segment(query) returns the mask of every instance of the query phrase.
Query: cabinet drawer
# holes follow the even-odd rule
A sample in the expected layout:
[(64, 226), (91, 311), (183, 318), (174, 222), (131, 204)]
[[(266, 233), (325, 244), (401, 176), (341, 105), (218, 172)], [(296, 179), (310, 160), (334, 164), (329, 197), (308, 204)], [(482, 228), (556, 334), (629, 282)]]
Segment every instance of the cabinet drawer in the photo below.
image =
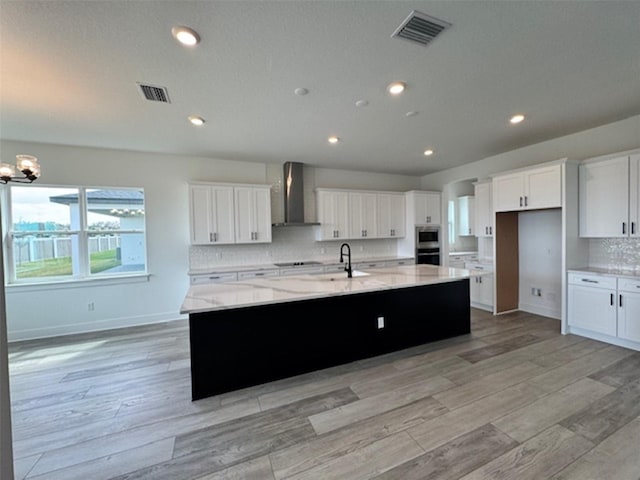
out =
[(214, 283), (228, 282), (237, 280), (237, 272), (232, 272), (230, 273), (221, 273), (205, 275), (195, 275), (191, 277), (191, 284), (194, 285)]
[(268, 277), (279, 276), (279, 270), (276, 269), (272, 270), (266, 270), (250, 271), (238, 272), (238, 280), (242, 280), (255, 278)]
[(640, 280), (628, 279), (618, 278), (618, 290), (622, 292), (636, 293), (640, 293)]
[(332, 264), (334, 265), (330, 265), (324, 266), (324, 272), (326, 273), (330, 273), (341, 272), (345, 270), (345, 264)]
[(299, 267), (280, 269), (280, 275), (283, 276), (297, 275), (312, 274), (319, 274), (325, 271), (323, 266), (319, 266), (315, 267)]
[(404, 260), (393, 260), (385, 262), (385, 266), (389, 267), (407, 265), (411, 265), (415, 264), (415, 260), (413, 259), (408, 259)]
[(616, 278), (612, 277), (608, 277), (595, 275), (575, 273), (569, 273), (568, 278), (568, 284), (587, 286), (598, 288), (616, 289)]
[(377, 268), (384, 267), (386, 263), (382, 262), (367, 262), (363, 263), (358, 263), (354, 265), (355, 270), (356, 269), (375, 268)]

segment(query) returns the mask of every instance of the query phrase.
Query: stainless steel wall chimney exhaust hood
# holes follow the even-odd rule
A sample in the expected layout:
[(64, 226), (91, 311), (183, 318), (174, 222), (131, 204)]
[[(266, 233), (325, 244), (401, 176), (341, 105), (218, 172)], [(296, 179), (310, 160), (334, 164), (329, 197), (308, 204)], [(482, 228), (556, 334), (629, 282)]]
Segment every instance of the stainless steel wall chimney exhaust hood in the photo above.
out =
[(320, 225), (319, 223), (307, 222), (304, 221), (304, 199), (303, 176), (303, 164), (298, 162), (285, 162), (283, 166), (284, 211), (284, 223), (274, 223), (273, 227), (288, 226), (307, 226)]

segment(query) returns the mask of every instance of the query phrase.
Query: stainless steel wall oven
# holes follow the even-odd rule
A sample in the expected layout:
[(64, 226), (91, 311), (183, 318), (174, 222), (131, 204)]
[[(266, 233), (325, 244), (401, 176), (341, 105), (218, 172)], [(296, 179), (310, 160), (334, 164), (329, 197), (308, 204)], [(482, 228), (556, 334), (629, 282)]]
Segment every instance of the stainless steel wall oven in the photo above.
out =
[(422, 226), (416, 227), (415, 236), (415, 243), (416, 247), (415, 256), (417, 264), (422, 264), (441, 265), (441, 244), (440, 227), (436, 226)]

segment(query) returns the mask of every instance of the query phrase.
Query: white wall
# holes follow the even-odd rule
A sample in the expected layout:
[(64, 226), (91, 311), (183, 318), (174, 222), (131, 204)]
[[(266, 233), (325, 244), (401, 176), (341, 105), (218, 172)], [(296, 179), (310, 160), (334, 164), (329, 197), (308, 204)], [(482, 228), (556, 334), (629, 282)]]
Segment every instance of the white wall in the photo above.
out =
[[(474, 178), (482, 179), (491, 174), (563, 158), (579, 160), (632, 149), (640, 147), (640, 115), (627, 119), (522, 148), (501, 154), (477, 160), (466, 165), (442, 171), (422, 177), (421, 182), (423, 189), (441, 190), (444, 185), (457, 181)], [(527, 128), (524, 124), (517, 128)]]
[[(562, 209), (553, 209), (525, 212), (520, 212), (518, 216), (519, 238), (519, 306), (520, 310), (560, 319), (561, 315), (562, 275)], [(541, 297), (531, 295), (531, 288), (541, 288)]]
[[(188, 181), (208, 181), (265, 184), (282, 180), (282, 166), (198, 157), (8, 141), (1, 141), (2, 159), (9, 159), (20, 153), (27, 153), (39, 157), (43, 175), (37, 184), (124, 187), (143, 187), (145, 192), (147, 239), (148, 280), (122, 283), (102, 282), (75, 283), (70, 286), (10, 286), (6, 287), (8, 335), (10, 340), (32, 338), (98, 330), (170, 320), (180, 318), (179, 309), (188, 288), (189, 249)], [(419, 185), (419, 178), (413, 177), (308, 168), (304, 175), (312, 179), (304, 190), (309, 199), (304, 205), (314, 213), (310, 219), (315, 220), (315, 200), (313, 190), (316, 186), (331, 186), (347, 188), (374, 188), (384, 190), (408, 190)], [(309, 246), (307, 234), (277, 233), (273, 252), (290, 252), (298, 246), (308, 251), (318, 245)], [(372, 241), (353, 253), (380, 256), (384, 251), (394, 255), (395, 241)], [(96, 307), (92, 312), (87, 309), (90, 302)], [(328, 246), (326, 256), (332, 255)], [(288, 248), (280, 248), (280, 242)]]

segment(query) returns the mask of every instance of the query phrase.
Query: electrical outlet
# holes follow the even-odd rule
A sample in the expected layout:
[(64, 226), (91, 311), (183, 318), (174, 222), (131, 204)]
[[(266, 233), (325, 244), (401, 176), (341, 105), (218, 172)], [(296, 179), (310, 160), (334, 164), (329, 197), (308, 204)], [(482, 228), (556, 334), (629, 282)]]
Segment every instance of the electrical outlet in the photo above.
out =
[(95, 310), (95, 306), (94, 302), (89, 302), (88, 305), (88, 311), (93, 311)]
[(320, 247), (320, 252), (321, 254), (325, 254), (326, 252), (325, 248), (323, 246), (321, 249)]
[(364, 251), (364, 246), (359, 246), (359, 251), (362, 252)]
[(384, 328), (384, 317), (378, 317), (377, 320), (377, 328), (380, 329)]

